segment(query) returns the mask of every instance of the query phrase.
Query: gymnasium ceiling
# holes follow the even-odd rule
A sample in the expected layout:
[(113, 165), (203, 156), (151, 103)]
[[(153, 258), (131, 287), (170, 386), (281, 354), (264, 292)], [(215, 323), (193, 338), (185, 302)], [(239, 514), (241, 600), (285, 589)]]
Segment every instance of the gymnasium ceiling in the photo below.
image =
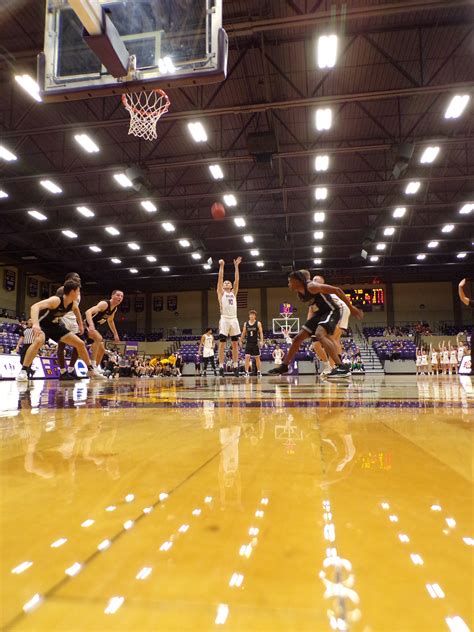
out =
[[(35, 59), (43, 44), (44, 2), (37, 0), (3, 0), (0, 9), (0, 142), (18, 156), (17, 162), (0, 162), (0, 188), (10, 196), (0, 200), (0, 261), (60, 282), (65, 271), (79, 270), (93, 293), (94, 287), (151, 290), (206, 288), (215, 286), (216, 265), (209, 272), (177, 243), (180, 238), (194, 239), (206, 257), (230, 259), (242, 255), (242, 286), (283, 284), (289, 266), (323, 269), (334, 283), (400, 280), (457, 279), (474, 271), (474, 213), (460, 215), (461, 206), (474, 200), (474, 6), (470, 0), (404, 0), (397, 2), (378, 0), (254, 0), (224, 1), (224, 23), (230, 44), (228, 78), (223, 84), (169, 90), (173, 108), (159, 123), (159, 140), (149, 143), (128, 135), (128, 117), (117, 96), (56, 104), (35, 103), (12, 79), (16, 71), (35, 73)], [(141, 168), (158, 212), (149, 214), (139, 205), (144, 194), (117, 186), (112, 174), (132, 166)], [(342, 34), (336, 67), (320, 71), (316, 62), (316, 37), (334, 30)], [(271, 164), (257, 162), (248, 147), (249, 134), (270, 132), (277, 141)], [(471, 100), (462, 117), (448, 121), (443, 116), (452, 95), (471, 94)], [(239, 205), (228, 209), (225, 220), (217, 222), (211, 219), (210, 204), (233, 192)], [(397, 180), (392, 174), (401, 143), (414, 143), (414, 152), (405, 173)], [(329, 131), (317, 132), (314, 121), (316, 107), (332, 107), (333, 125)], [(209, 142), (197, 145), (188, 134), (187, 123), (198, 120), (206, 126)], [(87, 154), (72, 140), (76, 133), (88, 133), (101, 148), (98, 154)], [(421, 152), (430, 144), (441, 147), (434, 164), (420, 165)], [(62, 186), (62, 195), (50, 195), (38, 185), (46, 177)], [(331, 163), (326, 173), (315, 172), (316, 155), (328, 155)], [(224, 169), (224, 180), (213, 181), (208, 166), (217, 163)], [(403, 192), (409, 181), (420, 180), (420, 192), (410, 197)], [(316, 187), (328, 187), (328, 200), (316, 202), (314, 192)], [(76, 211), (78, 205), (88, 206), (96, 215), (88, 220)], [(160, 227), (163, 221), (173, 221), (177, 230), (170, 236)], [(27, 214), (35, 208), (49, 218), (40, 223)], [(110, 237), (103, 229), (113, 224), (121, 231), (120, 237)], [(408, 210), (402, 219), (392, 218), (393, 209), (402, 206)], [(315, 211), (325, 211), (325, 222), (317, 225), (313, 219)], [(235, 216), (246, 218), (245, 230), (234, 225)], [(79, 235), (73, 241), (62, 234), (64, 228)], [(142, 248), (134, 253), (126, 245), (134, 241)], [(243, 243), (243, 234), (253, 235), (254, 244)], [(440, 232), (448, 222), (455, 226), (451, 233)], [(388, 226), (396, 228), (392, 237), (382, 235)], [(325, 232), (321, 241), (314, 240), (314, 230)], [(434, 250), (426, 247), (430, 239), (440, 242)], [(369, 254), (367, 261), (360, 256), (364, 244)], [(385, 251), (375, 250), (378, 242), (386, 243)], [(102, 251), (94, 254), (88, 246), (97, 245)], [(145, 255), (155, 255), (157, 263), (148, 262)], [(251, 257), (250, 249), (259, 249), (259, 257)], [(320, 255), (312, 251), (319, 244), (324, 249)], [(113, 256), (123, 263), (110, 263)]]

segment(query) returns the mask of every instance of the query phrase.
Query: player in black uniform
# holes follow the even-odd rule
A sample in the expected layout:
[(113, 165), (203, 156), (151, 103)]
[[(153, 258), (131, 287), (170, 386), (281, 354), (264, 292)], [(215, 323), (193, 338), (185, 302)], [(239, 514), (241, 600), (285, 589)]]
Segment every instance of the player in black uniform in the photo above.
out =
[[(462, 279), (458, 286), (458, 291), (460, 299), (466, 306), (469, 306), (474, 309), (474, 300), (469, 298), (465, 293), (464, 288), (466, 283), (466, 279)], [(471, 376), (474, 376), (474, 327), (471, 331), (470, 345), (471, 363), (471, 373), (470, 371)]]
[(80, 291), (80, 284), (73, 280), (67, 280), (64, 285), (64, 290), (62, 298), (55, 295), (31, 305), (31, 313), (32, 327), (35, 338), (27, 352), (20, 372), (16, 381), (23, 382), (28, 381), (31, 369), (31, 365), (39, 350), (46, 340), (51, 339), (58, 343), (62, 341), (76, 348), (80, 357), (89, 369), (89, 378), (102, 378), (100, 374), (93, 370), (90, 361), (85, 344), (78, 336), (68, 331), (61, 323), (61, 318), (72, 309), (80, 320), (80, 315), (76, 300)]
[(124, 299), (124, 293), (120, 290), (113, 290), (110, 300), (103, 300), (98, 303), (86, 311), (85, 316), (87, 323), (87, 331), (89, 340), (92, 342), (91, 354), (92, 358), (92, 366), (97, 368), (100, 372), (100, 367), (102, 359), (105, 353), (105, 345), (103, 341), (103, 335), (105, 332), (105, 324), (112, 332), (116, 343), (121, 342), (114, 322), (114, 318), (118, 307)]
[(299, 349), (303, 341), (314, 334), (316, 340), (320, 342), (326, 352), (333, 360), (336, 366), (326, 377), (330, 378), (350, 375), (349, 367), (343, 365), (338, 350), (337, 345), (330, 337), (333, 333), (340, 319), (340, 311), (329, 295), (335, 293), (349, 308), (352, 315), (359, 319), (363, 319), (363, 312), (351, 304), (344, 293), (340, 288), (316, 282), (310, 280), (310, 273), (305, 270), (291, 272), (288, 278), (288, 286), (292, 291), (296, 292), (301, 300), (317, 307), (318, 311), (308, 320), (294, 339), (281, 365), (269, 371), (269, 374), (280, 374), (287, 373), (289, 365)]
[(257, 319), (257, 312), (254, 310), (249, 310), (249, 320), (245, 323), (243, 327), (240, 341), (242, 346), (246, 340), (245, 353), (245, 377), (249, 377), (249, 373), (251, 358), (254, 357), (257, 369), (257, 377), (261, 377), (261, 369), (260, 350), (259, 345), (263, 346), (263, 331), (261, 323)]

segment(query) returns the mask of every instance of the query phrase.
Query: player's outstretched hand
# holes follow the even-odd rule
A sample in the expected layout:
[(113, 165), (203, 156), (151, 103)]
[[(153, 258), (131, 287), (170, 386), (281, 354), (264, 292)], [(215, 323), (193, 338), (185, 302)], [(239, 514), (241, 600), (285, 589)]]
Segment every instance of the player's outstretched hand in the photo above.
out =
[(461, 288), (465, 286), (466, 282), (466, 278), (465, 278), (460, 281), (459, 286)]
[(234, 259), (234, 265), (239, 266), (242, 261), (242, 257), (237, 257), (239, 258)]
[(220, 259), (219, 262), (219, 266), (223, 266), (225, 265), (225, 261), (222, 259)]

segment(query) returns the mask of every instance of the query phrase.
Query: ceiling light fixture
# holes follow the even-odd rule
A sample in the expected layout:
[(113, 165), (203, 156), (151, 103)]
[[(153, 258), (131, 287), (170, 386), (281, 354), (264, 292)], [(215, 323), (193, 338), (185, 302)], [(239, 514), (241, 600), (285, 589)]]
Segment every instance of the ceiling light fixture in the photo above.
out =
[(413, 195), (417, 193), (420, 188), (421, 184), (419, 181), (411, 181), (413, 182), (409, 182), (404, 192), (408, 195)]
[(122, 261), (118, 258), (115, 257), (111, 258), (111, 262), (115, 264), (120, 264), (121, 262)]
[(102, 249), (99, 247), (95, 245), (91, 245), (93, 246), (89, 246), (89, 249), (93, 252), (97, 253), (102, 252)]
[(207, 142), (208, 138), (207, 134), (201, 122), (192, 122), (188, 124), (188, 129), (192, 137), (195, 142)]
[(338, 42), (338, 37), (333, 34), (331, 35), (323, 35), (318, 38), (317, 49), (317, 61), (319, 69), (332, 68), (336, 65)]
[(78, 134), (73, 137), (77, 143), (82, 146), (85, 151), (89, 153), (98, 153), (99, 149), (98, 145), (86, 134)]
[(133, 183), (132, 182), (125, 174), (126, 173), (118, 173), (113, 175), (114, 178), (119, 185), (124, 188), (129, 188), (133, 187)]
[(405, 216), (406, 212), (406, 207), (398, 207), (394, 209), (393, 216), (395, 218), (401, 218)]
[(213, 165), (209, 165), (209, 169), (213, 178), (217, 180), (222, 179), (224, 178), (224, 174), (219, 164), (215, 164)]
[(237, 205), (237, 200), (234, 194), (227, 194), (223, 196), (223, 200), (225, 204), (229, 207), (232, 207)]
[(445, 119), (455, 119), (460, 117), (468, 104), (470, 100), (470, 95), (455, 95), (451, 100), (446, 110), (444, 115)]
[(316, 130), (321, 131), (329, 130), (332, 125), (332, 110), (329, 108), (321, 108), (316, 110)]
[(259, 250), (255, 249), (251, 249), (253, 250), (250, 250), (250, 255), (254, 257), (260, 256), (259, 255)]
[(157, 211), (157, 207), (151, 201), (147, 200), (144, 200), (140, 202), (140, 203), (143, 209), (150, 213), (153, 213)]
[(79, 206), (77, 207), (76, 207), (78, 212), (85, 217), (89, 218), (95, 216), (95, 213), (88, 208), (84, 206)]
[(64, 230), (61, 230), (62, 234), (71, 239), (74, 239), (78, 237), (78, 235), (74, 232), (68, 229)]
[(17, 160), (17, 156), (15, 155), (11, 152), (5, 147), (1, 145), (0, 146), (0, 158), (8, 162)]
[(323, 200), (327, 199), (328, 191), (329, 190), (325, 187), (317, 187), (315, 190), (315, 199), (318, 200)]
[(244, 237), (243, 238), (245, 243), (253, 243), (254, 241), (254, 240), (253, 236), (249, 235), (244, 235)]
[(329, 156), (327, 155), (319, 155), (321, 156), (316, 156), (315, 161), (315, 170), (318, 172), (323, 172), (328, 170), (329, 166)]
[(384, 236), (392, 236), (395, 232), (395, 228), (393, 227), (386, 227), (383, 232)]
[(454, 229), (455, 228), (453, 224), (447, 224), (443, 226), (441, 230), (442, 233), (451, 233)]
[(106, 232), (113, 236), (117, 236), (120, 235), (120, 231), (114, 227), (113, 226), (109, 226), (105, 228), (105, 230)]
[(234, 222), (237, 227), (244, 227), (246, 226), (246, 222), (244, 218), (240, 217), (236, 217), (235, 219), (234, 217)]
[(420, 163), (423, 164), (429, 164), (433, 162), (439, 154), (440, 148), (439, 146), (428, 146), (424, 151), (420, 159)]
[(38, 84), (30, 75), (26, 74), (20, 75), (15, 75), (15, 80), (22, 88), (26, 92), (35, 100), (40, 103), (42, 100), (40, 93), (40, 89)]
[(173, 232), (175, 231), (175, 227), (172, 223), (168, 222), (163, 222), (162, 224), (162, 228), (167, 232)]
[(40, 221), (44, 221), (47, 220), (47, 216), (46, 216), (38, 211), (34, 210), (28, 211), (28, 213), (31, 217), (32, 217)]
[(190, 247), (191, 244), (190, 244), (189, 240), (185, 239), (180, 239), (179, 241), (179, 245), (186, 248), (186, 247)]
[(60, 187), (50, 180), (41, 180), (40, 183), (41, 186), (50, 192), (54, 194), (58, 194), (62, 193), (62, 189)]
[(140, 246), (136, 243), (134, 242), (130, 242), (129, 244), (128, 242), (128, 247), (132, 250), (136, 251), (140, 250)]

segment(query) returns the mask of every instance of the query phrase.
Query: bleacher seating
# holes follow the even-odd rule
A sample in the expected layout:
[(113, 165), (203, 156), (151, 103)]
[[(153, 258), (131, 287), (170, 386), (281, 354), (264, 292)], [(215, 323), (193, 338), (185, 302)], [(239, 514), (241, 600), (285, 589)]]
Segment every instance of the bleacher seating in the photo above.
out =
[(19, 336), (12, 332), (17, 329), (18, 323), (4, 323), (0, 323), (0, 329), (3, 331), (0, 334), (0, 346), (4, 348), (4, 352), (8, 353), (16, 347), (18, 342)]
[(405, 339), (398, 339), (396, 340), (381, 340), (373, 341), (372, 346), (374, 350), (381, 362), (391, 359), (411, 360), (415, 360), (416, 356), (416, 345), (414, 341)]

